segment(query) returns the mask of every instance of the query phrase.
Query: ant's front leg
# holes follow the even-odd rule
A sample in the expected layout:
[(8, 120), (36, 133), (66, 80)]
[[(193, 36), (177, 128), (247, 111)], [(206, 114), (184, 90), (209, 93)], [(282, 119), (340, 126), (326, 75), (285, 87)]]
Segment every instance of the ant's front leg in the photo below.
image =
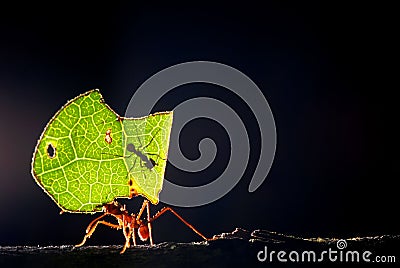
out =
[(90, 232), (89, 231), (95, 223), (107, 215), (108, 214), (103, 213), (105, 214), (103, 214), (100, 216), (96, 218), (90, 222), (86, 229), (86, 233)]
[[(138, 214), (136, 215), (135, 220), (136, 223), (140, 221), (140, 218), (143, 213), (145, 208), (146, 208), (146, 205), (148, 205), (148, 201), (146, 200), (144, 200), (142, 204), (141, 208)], [(135, 228), (133, 228), (132, 239), (133, 237), (134, 246), (138, 245), (136, 243), (136, 232)], [(133, 214), (132, 216), (134, 216)], [(137, 230), (139, 230), (138, 228)], [(140, 239), (140, 236), (139, 237)]]
[(91, 237), (91, 236), (97, 228), (98, 224), (102, 224), (108, 226), (112, 228), (119, 229), (120, 227), (120, 225), (110, 223), (102, 220), (101, 221), (99, 220), (108, 214), (104, 214), (94, 220), (90, 223), (86, 230), (86, 234), (83, 239), (83, 241), (79, 244), (78, 244), (74, 247), (80, 247), (84, 245), (87, 239)]
[(147, 216), (147, 220), (148, 224), (147, 224), (150, 242), (150, 245), (153, 246), (154, 244), (153, 245), (152, 230), (151, 222), (150, 211), (150, 206), (148, 201), (146, 202)]

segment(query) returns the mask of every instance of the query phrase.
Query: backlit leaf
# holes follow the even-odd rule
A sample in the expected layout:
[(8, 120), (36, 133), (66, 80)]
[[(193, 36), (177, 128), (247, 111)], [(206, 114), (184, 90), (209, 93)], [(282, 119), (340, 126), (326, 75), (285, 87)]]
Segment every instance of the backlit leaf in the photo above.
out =
[(141, 118), (124, 118), (119, 116), (106, 104), (98, 90), (92, 90), (73, 99), (60, 109), (47, 125), (39, 140), (34, 153), (32, 164), (32, 173), (36, 181), (62, 210), (72, 212), (92, 212), (101, 211), (103, 205), (112, 201), (116, 198), (128, 198), (135, 194), (143, 195), (154, 204), (158, 204), (158, 197), (162, 187), (167, 158), (173, 112), (158, 113)]

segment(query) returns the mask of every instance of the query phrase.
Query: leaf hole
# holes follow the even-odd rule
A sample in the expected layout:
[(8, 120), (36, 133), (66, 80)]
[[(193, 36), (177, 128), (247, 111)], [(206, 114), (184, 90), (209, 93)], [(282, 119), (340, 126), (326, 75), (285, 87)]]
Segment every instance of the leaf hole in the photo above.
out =
[(111, 135), (112, 129), (107, 129), (105, 136), (105, 141), (109, 144), (111, 144), (112, 143), (112, 139)]
[(131, 186), (133, 185), (133, 182), (131, 178), (128, 183), (130, 187)]
[(47, 153), (50, 158), (54, 158), (56, 154), (56, 150), (54, 146), (50, 143), (49, 143), (47, 147)]

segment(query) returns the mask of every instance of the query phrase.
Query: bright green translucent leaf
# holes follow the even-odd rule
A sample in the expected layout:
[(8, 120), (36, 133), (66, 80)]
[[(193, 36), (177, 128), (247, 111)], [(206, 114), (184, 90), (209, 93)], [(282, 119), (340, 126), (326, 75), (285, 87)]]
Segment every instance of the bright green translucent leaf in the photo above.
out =
[(173, 113), (169, 112), (158, 113), (141, 118), (123, 118), (116, 114), (104, 101), (98, 90), (92, 90), (75, 98), (62, 107), (50, 121), (41, 136), (34, 153), (32, 164), (32, 173), (36, 181), (63, 211), (76, 212), (92, 212), (101, 211), (103, 205), (111, 202), (116, 198), (129, 198), (137, 194), (146, 197), (154, 204), (158, 204), (158, 197), (163, 185), (163, 180), (166, 164)]

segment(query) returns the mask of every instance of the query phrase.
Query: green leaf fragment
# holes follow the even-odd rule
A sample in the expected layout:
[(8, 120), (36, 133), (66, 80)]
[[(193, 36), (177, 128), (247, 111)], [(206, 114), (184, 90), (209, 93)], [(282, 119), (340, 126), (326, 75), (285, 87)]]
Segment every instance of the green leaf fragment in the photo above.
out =
[(92, 90), (77, 97), (69, 102), (57, 112), (47, 125), (39, 140), (34, 153), (32, 164), (32, 173), (36, 181), (63, 211), (76, 212), (92, 212), (101, 211), (104, 204), (110, 203), (116, 198), (129, 198), (135, 195), (141, 195), (148, 199), (154, 204), (158, 203), (158, 197), (162, 187), (167, 158), (170, 132), (172, 124), (173, 112), (158, 113), (141, 118), (124, 118), (119, 116), (106, 104), (98, 90)]

